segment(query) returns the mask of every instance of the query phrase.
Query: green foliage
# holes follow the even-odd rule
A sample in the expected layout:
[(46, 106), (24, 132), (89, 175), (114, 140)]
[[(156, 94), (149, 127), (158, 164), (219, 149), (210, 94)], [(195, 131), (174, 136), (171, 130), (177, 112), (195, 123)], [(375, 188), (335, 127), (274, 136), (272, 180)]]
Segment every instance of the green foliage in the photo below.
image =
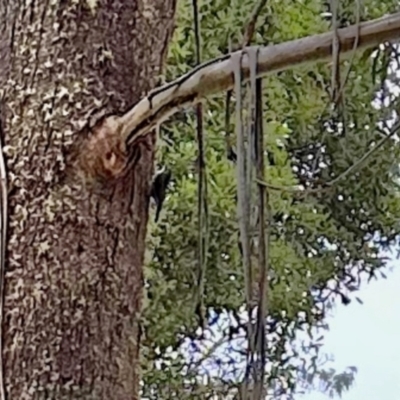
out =
[[(148, 246), (150, 256), (146, 270), (146, 296), (143, 322), (144, 330), (143, 350), (144, 398), (206, 399), (205, 393), (228, 393), (242, 372), (243, 355), (238, 352), (237, 336), (245, 322), (241, 313), (244, 300), (244, 280), (238, 244), (238, 228), (236, 218), (236, 174), (234, 165), (225, 158), (224, 93), (206, 100), (205, 113), (206, 149), (210, 221), (205, 296), (210, 328), (205, 332), (200, 329), (194, 301), (197, 266), (197, 190), (195, 120), (193, 110), (183, 111), (163, 127), (159, 152), (160, 162), (173, 170), (174, 182), (159, 224), (150, 226)], [(328, 190), (300, 196), (292, 191), (269, 190), (270, 204), (273, 216), (270, 259), (271, 267), (268, 328), (270, 333), (268, 340), (269, 385), (277, 398), (284, 392), (295, 393), (302, 378), (310, 386), (317, 377), (327, 383), (321, 390), (339, 393), (352, 382), (353, 370), (339, 374), (317, 368), (319, 343), (311, 337), (306, 347), (312, 361), (295, 348), (294, 339), (299, 330), (310, 332), (312, 327), (321, 326), (326, 311), (336, 298), (347, 304), (350, 300), (348, 293), (357, 290), (362, 272), (373, 276), (384, 263), (378, 255), (380, 249), (396, 242), (399, 229), (400, 202), (397, 188), (399, 151), (391, 140), (355, 171)], [(300, 184), (313, 188), (316, 182), (328, 182), (339, 176), (366, 152), (383, 135), (377, 128), (397, 107), (398, 100), (385, 89), (388, 63), (398, 57), (392, 48), (376, 52), (356, 53), (343, 95), (344, 105), (341, 113), (332, 113), (328, 107), (331, 73), (326, 63), (294, 69), (267, 77), (264, 84), (264, 123), (269, 164), (266, 173), (269, 184), (289, 187)], [(330, 30), (330, 23), (320, 15), (327, 9), (319, 0), (282, 0), (268, 3), (260, 17), (253, 42), (264, 46)], [(243, 29), (256, 0), (200, 0), (203, 58), (207, 60), (227, 52), (229, 41), (240, 43)], [(165, 79), (170, 81), (194, 67), (194, 41), (191, 2), (181, 0), (179, 6), (175, 35), (170, 47)], [(396, 1), (363, 0), (361, 20), (372, 19), (394, 10)], [(354, 1), (341, 1), (340, 21), (342, 26), (356, 22)], [(351, 62), (348, 57), (342, 60), (343, 77)], [(208, 354), (201, 363), (197, 360), (203, 350)], [(371, 104), (378, 96), (380, 109)], [(315, 372), (304, 378), (307, 367)], [(216, 347), (209, 355), (204, 348)], [(210, 339), (210, 331), (219, 337)], [(209, 376), (200, 382), (199, 376)], [(395, 85), (397, 78), (390, 76)], [(294, 367), (300, 361), (301, 367)]]

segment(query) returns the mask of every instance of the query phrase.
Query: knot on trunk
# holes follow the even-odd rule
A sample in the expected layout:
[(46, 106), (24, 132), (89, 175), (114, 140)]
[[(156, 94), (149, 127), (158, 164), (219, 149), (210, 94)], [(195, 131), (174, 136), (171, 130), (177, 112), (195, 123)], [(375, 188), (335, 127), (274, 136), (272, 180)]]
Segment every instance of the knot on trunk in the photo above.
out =
[(121, 124), (116, 116), (106, 116), (97, 122), (90, 130), (82, 148), (79, 150), (80, 156), (80, 166), (82, 170), (89, 179), (101, 179), (110, 180), (119, 177), (124, 171), (128, 163), (128, 158), (126, 145), (124, 140), (121, 135)]

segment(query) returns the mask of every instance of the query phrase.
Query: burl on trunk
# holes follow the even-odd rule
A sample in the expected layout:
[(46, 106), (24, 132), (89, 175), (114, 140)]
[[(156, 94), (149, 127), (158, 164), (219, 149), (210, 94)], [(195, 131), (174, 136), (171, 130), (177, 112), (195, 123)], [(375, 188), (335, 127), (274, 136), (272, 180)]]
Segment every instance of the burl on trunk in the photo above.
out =
[[(176, 0), (58, 0), (32, 1), (0, 0), (0, 80), (2, 133), (8, 172), (9, 198), (9, 231), (7, 252), (3, 327), (3, 359), (7, 399), (97, 399), (127, 400), (139, 398), (139, 327), (145, 235), (148, 216), (148, 197), (154, 158), (154, 135), (137, 145), (129, 168), (115, 178), (94, 177), (81, 170), (91, 150), (88, 122), (93, 112), (122, 113), (156, 84), (173, 29)], [(114, 164), (115, 153), (104, 158)]]

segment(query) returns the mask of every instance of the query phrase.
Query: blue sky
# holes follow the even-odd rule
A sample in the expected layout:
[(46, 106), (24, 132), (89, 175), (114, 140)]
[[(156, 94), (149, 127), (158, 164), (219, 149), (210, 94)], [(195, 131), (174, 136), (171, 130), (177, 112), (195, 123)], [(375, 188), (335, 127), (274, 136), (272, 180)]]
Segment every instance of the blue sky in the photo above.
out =
[[(324, 345), (320, 353), (334, 356), (334, 362), (323, 365), (325, 369), (332, 367), (338, 372), (343, 372), (348, 366), (355, 366), (358, 370), (353, 387), (342, 396), (342, 400), (377, 400), (381, 398), (385, 400), (400, 400), (400, 260), (394, 260), (388, 263), (388, 267), (382, 270), (388, 279), (380, 278), (369, 283), (364, 282), (360, 290), (352, 297), (352, 301), (349, 306), (338, 305), (333, 312), (333, 316), (327, 319), (330, 329), (325, 335)], [(318, 392), (314, 392), (302, 396), (298, 395), (296, 400), (328, 400), (329, 396)], [(224, 352), (230, 353), (229, 347), (225, 351), (223, 345), (217, 352), (217, 359), (223, 358)], [(219, 336), (215, 331), (209, 339), (213, 344), (218, 340)], [(355, 299), (355, 295), (362, 300), (364, 304), (359, 304)], [(208, 370), (215, 368), (215, 364), (210, 364)], [(384, 254), (389, 257), (394, 255)]]
[[(373, 400), (381, 398), (387, 400), (398, 400), (400, 396), (400, 261), (395, 260), (388, 264), (388, 268), (384, 271), (387, 276), (386, 280), (381, 278), (368, 284), (364, 284), (358, 293), (364, 304), (360, 304), (355, 300), (348, 306), (337, 306), (332, 318), (329, 319), (330, 330), (326, 335), (323, 353), (333, 354), (334, 360), (330, 365), (339, 372), (343, 370), (348, 366), (354, 366), (358, 368), (355, 384), (350, 390), (343, 395), (342, 400)], [(316, 392), (301, 397), (299, 400), (325, 400), (330, 398), (320, 393)]]

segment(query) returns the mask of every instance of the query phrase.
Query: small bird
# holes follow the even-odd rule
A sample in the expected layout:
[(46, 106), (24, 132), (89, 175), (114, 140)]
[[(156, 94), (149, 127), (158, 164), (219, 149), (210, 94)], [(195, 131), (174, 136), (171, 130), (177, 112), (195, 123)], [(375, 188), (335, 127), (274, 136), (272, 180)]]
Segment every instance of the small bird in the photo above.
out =
[(235, 163), (237, 162), (237, 155), (232, 146), (229, 146), (227, 152), (227, 159)]
[(154, 174), (151, 190), (151, 197), (154, 199), (156, 206), (155, 222), (157, 222), (162, 208), (163, 203), (165, 199), (167, 190), (172, 176), (171, 170), (167, 169), (165, 166)]

